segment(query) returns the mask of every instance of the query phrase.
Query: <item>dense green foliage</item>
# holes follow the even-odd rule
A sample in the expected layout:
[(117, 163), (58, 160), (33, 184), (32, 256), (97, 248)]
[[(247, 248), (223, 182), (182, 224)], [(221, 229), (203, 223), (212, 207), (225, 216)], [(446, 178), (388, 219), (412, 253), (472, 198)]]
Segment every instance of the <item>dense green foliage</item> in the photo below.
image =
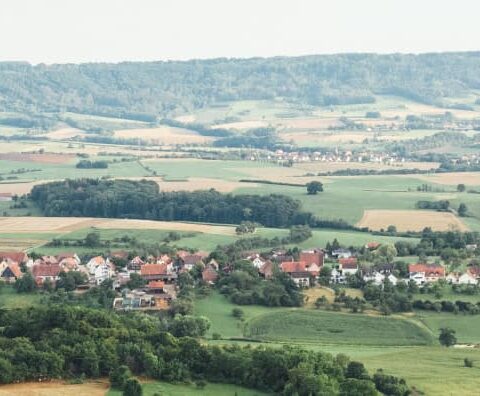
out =
[(273, 194), (264, 196), (222, 194), (214, 190), (190, 192), (160, 192), (157, 184), (153, 181), (107, 180), (83, 179), (49, 183), (32, 188), (31, 197), (44, 212), (45, 216), (78, 216), (120, 218), (135, 218), (174, 221), (179, 220), (219, 223), (230, 223), (237, 224), (247, 220), (273, 227), (286, 226), (304, 222), (305, 216), (300, 210), (300, 203), (286, 196)]
[(444, 96), (458, 96), (480, 86), (480, 53), (449, 53), (442, 54), (406, 55), (396, 54), (388, 55), (354, 54), (307, 56), (293, 58), (247, 59), (222, 59), (182, 62), (127, 62), (118, 64), (42, 65), (33, 66), (26, 63), (10, 62), (0, 63), (0, 91), (3, 97), (2, 108), (8, 111), (21, 111), (34, 109), (41, 112), (70, 111), (122, 117), (150, 122), (158, 115), (167, 115), (175, 111), (187, 111), (214, 103), (232, 100), (285, 98), (289, 100), (316, 105), (331, 105), (355, 103), (370, 103), (374, 101), (374, 94), (389, 94), (429, 103), (441, 101)]
[[(188, 336), (176, 338), (169, 333), (164, 321), (153, 315), (139, 314), (118, 315), (110, 312), (71, 306), (52, 306), (26, 310), (0, 311), (0, 325), (3, 329), (0, 339), (0, 383), (8, 383), (19, 381), (83, 376), (94, 378), (109, 375), (115, 387), (138, 389), (129, 377), (130, 373), (168, 381), (209, 380), (207, 381), (232, 383), (262, 390), (282, 393), (286, 395), (338, 395), (342, 387), (359, 370), (353, 370), (347, 359), (334, 357), (325, 353), (308, 351), (286, 347), (282, 349), (229, 346), (211, 346), (203, 344)], [(376, 382), (364, 371), (362, 375), (363, 385), (375, 389)]]
[(82, 169), (104, 169), (108, 168), (108, 162), (104, 161), (100, 161), (80, 160), (76, 165), (77, 168)]

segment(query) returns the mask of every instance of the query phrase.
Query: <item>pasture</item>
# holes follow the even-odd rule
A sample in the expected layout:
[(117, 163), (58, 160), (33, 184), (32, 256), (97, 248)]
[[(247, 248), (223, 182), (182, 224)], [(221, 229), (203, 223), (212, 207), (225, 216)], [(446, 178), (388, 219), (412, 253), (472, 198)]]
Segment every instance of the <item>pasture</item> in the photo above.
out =
[(431, 345), (435, 342), (432, 334), (415, 323), (402, 319), (390, 317), (377, 317), (333, 312), (296, 309), (274, 312), (258, 316), (247, 322), (246, 336), (268, 341), (287, 342), (294, 338), (297, 342), (306, 343), (339, 344), (362, 345), (393, 346)]
[(426, 227), (430, 227), (436, 231), (448, 231), (453, 230), (468, 231), (469, 229), (460, 219), (453, 214), (448, 212), (442, 212), (419, 210), (366, 210), (362, 218), (357, 224), (358, 227), (366, 227), (372, 230), (386, 230), (389, 225), (395, 225), (398, 231), (421, 231)]
[[(234, 385), (215, 383), (207, 383), (205, 387), (200, 388), (193, 384), (173, 384), (165, 382), (147, 382), (142, 384), (143, 396), (150, 396), (160, 395), (165, 396), (230, 396), (260, 396), (267, 395), (267, 393)], [(107, 396), (121, 396), (123, 392), (110, 389), (106, 395)]]

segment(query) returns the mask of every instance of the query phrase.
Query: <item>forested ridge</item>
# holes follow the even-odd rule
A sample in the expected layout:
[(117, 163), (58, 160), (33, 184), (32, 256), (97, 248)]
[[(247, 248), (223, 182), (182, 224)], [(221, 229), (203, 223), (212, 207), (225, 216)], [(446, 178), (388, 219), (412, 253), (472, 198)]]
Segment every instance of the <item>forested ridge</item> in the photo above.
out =
[(24, 112), (31, 114), (66, 111), (114, 116), (152, 121), (159, 117), (203, 107), (218, 102), (238, 100), (283, 98), (300, 104), (327, 105), (374, 102), (374, 94), (385, 94), (396, 95), (426, 103), (442, 104), (443, 98), (458, 96), (480, 88), (480, 52), (475, 52), (412, 55), (404, 54), (377, 55), (369, 54), (318, 55), (314, 56), (241, 59), (226, 59), (156, 62), (128, 62), (117, 64), (99, 63), (95, 64), (33, 65), (17, 62), (0, 62), (0, 110)]
[(173, 221), (191, 221), (238, 224), (244, 221), (253, 221), (269, 227), (281, 227), (307, 223), (311, 218), (311, 214), (302, 212), (299, 202), (283, 195), (242, 195), (222, 194), (214, 190), (187, 192), (160, 192), (157, 183), (150, 181), (79, 179), (42, 184), (33, 188), (30, 195), (32, 200), (40, 207), (46, 216), (102, 217), (115, 218), (131, 218)]

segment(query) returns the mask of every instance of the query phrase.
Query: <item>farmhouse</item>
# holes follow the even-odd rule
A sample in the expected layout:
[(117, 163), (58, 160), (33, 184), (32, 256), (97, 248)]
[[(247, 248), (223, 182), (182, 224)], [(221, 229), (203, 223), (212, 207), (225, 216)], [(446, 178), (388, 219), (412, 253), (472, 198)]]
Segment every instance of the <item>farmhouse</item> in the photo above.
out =
[(215, 266), (208, 264), (202, 272), (202, 280), (206, 283), (210, 284), (214, 284), (218, 278), (218, 274), (217, 270)]
[(355, 275), (358, 271), (358, 266), (357, 259), (353, 257), (347, 258), (340, 258), (336, 267), (332, 269), (330, 281), (332, 283), (342, 284), (346, 282), (347, 278), (347, 275)]
[(139, 271), (141, 267), (141, 266), (145, 264), (143, 260), (138, 256), (136, 256), (128, 263), (127, 268), (132, 271)]
[(19, 264), (26, 264), (30, 261), (29, 257), (26, 253), (22, 252), (8, 251), (3, 251), (1, 252), (0, 253), (0, 261), (3, 260), (10, 259), (10, 260)]
[(172, 282), (177, 279), (177, 274), (170, 270), (168, 264), (143, 264), (140, 269), (140, 276), (147, 281), (159, 281)]
[(332, 251), (332, 257), (334, 257), (338, 259), (343, 258), (349, 258), (353, 255), (351, 251), (347, 249), (341, 248), (337, 249)]
[(257, 254), (249, 255), (247, 258), (252, 264), (255, 268), (260, 269), (265, 263), (265, 259), (264, 261), (258, 253)]
[(443, 266), (434, 264), (412, 264), (408, 266), (409, 274), (409, 279), (414, 282), (418, 285), (422, 285), (426, 283), (431, 283), (445, 278), (445, 269)]
[(259, 273), (260, 276), (266, 279), (271, 279), (273, 276), (274, 267), (273, 263), (269, 260), (268, 260), (258, 269)]
[(301, 251), (299, 257), (299, 261), (302, 261), (309, 265), (315, 264), (320, 270), (322, 266), (323, 268), (324, 262), (324, 257), (325, 255), (323, 250), (319, 249), (313, 249), (309, 250), (305, 250)]
[(372, 282), (374, 285), (379, 286), (383, 285), (386, 279), (394, 286), (398, 283), (398, 279), (392, 274), (391, 273), (387, 274), (377, 271), (372, 271), (374, 272), (368, 272), (364, 274), (363, 279), (366, 282)]
[(320, 269), (317, 264), (306, 265), (308, 264), (302, 261), (295, 261), (293, 262), (282, 262), (280, 266), (280, 270), (285, 273), (288, 274), (297, 285), (303, 287), (310, 287), (310, 277), (318, 277)]
[(35, 264), (32, 268), (32, 274), (34, 278), (37, 285), (40, 286), (46, 282), (50, 282), (54, 285), (59, 278), (59, 275), (61, 271), (61, 268), (59, 264), (47, 264), (44, 263), (40, 264)]
[(194, 268), (195, 265), (200, 264), (204, 264), (204, 259), (206, 258), (205, 254), (198, 253), (196, 254), (185, 254), (180, 256), (179, 259), (179, 263), (181, 268), (184, 268), (189, 271)]
[(10, 260), (8, 262), (3, 260), (0, 264), (0, 277), (4, 282), (9, 283), (15, 282), (17, 279), (21, 278), (23, 274), (20, 269), (19, 264)]
[(476, 276), (469, 271), (463, 273), (456, 272), (452, 272), (447, 275), (446, 280), (449, 284), (464, 285), (474, 285), (478, 284), (478, 281)]

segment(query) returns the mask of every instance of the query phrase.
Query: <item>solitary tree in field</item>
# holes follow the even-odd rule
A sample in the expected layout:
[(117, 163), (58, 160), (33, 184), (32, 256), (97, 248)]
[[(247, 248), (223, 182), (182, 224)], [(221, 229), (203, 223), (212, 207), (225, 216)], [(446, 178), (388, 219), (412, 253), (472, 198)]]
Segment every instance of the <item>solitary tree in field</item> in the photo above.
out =
[(307, 193), (310, 195), (314, 195), (318, 193), (323, 191), (323, 184), (320, 182), (316, 181), (312, 181), (312, 182), (307, 183)]
[(467, 189), (466, 188), (465, 184), (458, 184), (457, 187), (457, 191), (459, 192), (463, 192)]
[(456, 334), (456, 331), (450, 328), (441, 328), (440, 330), (439, 341), (443, 346), (449, 347), (455, 345), (457, 341), (455, 334)]
[(467, 206), (463, 203), (461, 203), (458, 208), (458, 212), (459, 216), (463, 217), (466, 216), (468, 210)]

